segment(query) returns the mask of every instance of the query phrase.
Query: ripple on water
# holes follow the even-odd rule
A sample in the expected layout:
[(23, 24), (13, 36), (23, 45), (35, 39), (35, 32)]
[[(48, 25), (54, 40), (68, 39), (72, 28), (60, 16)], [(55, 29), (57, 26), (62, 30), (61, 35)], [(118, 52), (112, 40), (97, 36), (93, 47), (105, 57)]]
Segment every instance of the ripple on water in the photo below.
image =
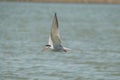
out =
[[(120, 12), (120, 5), (108, 5), (102, 4), (98, 5), (94, 4), (67, 4), (43, 3), (23, 3), (1, 2), (0, 5), (1, 6), (0, 13), (0, 70), (0, 79), (5, 80), (119, 80), (120, 78), (120, 49), (119, 51), (120, 45), (120, 39), (119, 35), (120, 31), (119, 25), (120, 20), (119, 16)], [(41, 52), (41, 48), (46, 44), (48, 38), (51, 25), (51, 21), (54, 12), (57, 12), (60, 25), (60, 31), (61, 37), (65, 46), (71, 48), (72, 50), (66, 53), (56, 52)]]

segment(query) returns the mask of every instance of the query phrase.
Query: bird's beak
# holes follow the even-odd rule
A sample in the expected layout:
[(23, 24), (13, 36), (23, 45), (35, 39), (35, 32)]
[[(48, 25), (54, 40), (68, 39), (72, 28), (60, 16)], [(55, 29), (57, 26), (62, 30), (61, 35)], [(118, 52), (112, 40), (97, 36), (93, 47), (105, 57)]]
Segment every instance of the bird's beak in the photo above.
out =
[(46, 47), (45, 47), (41, 50), (42, 52), (46, 50)]

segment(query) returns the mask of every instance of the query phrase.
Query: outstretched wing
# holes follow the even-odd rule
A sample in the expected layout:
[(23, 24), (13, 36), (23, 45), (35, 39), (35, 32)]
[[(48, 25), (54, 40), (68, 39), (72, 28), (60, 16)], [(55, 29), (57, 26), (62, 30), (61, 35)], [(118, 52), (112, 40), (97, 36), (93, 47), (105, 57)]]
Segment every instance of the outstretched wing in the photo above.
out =
[(53, 45), (53, 46), (55, 50), (59, 50), (63, 49), (63, 46), (61, 45), (61, 41), (58, 29), (58, 21), (56, 13), (55, 13), (52, 25), (51, 34), (51, 38)]
[(53, 47), (53, 43), (51, 39), (51, 35), (50, 34), (48, 43), (51, 47), (52, 49)]

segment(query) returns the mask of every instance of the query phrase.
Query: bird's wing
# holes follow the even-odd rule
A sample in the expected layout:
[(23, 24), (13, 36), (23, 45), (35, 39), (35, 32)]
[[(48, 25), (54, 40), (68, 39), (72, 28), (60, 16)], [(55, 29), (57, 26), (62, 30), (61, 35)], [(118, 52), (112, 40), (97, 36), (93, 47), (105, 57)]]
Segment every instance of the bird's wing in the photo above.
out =
[(56, 13), (55, 13), (52, 25), (51, 34), (51, 38), (53, 45), (54, 49), (58, 50), (63, 49), (62, 44), (61, 46), (61, 41), (58, 29), (58, 21)]
[(51, 39), (51, 35), (50, 34), (48, 43), (53, 49), (53, 43)]

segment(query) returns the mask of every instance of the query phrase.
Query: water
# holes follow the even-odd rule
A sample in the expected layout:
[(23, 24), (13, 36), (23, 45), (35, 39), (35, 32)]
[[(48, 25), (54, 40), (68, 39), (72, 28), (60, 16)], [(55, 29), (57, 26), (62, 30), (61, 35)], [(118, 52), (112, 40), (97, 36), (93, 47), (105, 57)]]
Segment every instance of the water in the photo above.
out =
[[(120, 78), (120, 21), (120, 5), (93, 4), (65, 4), (59, 3), (61, 4), (49, 3), (26, 3), (6, 2), (0, 2), (0, 80), (119, 80)], [(72, 49), (72, 50), (66, 53), (62, 52), (51, 52), (47, 51), (45, 52), (41, 52), (42, 47), (47, 43), (50, 30), (51, 26), (52, 19), (55, 12), (56, 12), (59, 20), (60, 31), (61, 37), (63, 41), (63, 45)]]

